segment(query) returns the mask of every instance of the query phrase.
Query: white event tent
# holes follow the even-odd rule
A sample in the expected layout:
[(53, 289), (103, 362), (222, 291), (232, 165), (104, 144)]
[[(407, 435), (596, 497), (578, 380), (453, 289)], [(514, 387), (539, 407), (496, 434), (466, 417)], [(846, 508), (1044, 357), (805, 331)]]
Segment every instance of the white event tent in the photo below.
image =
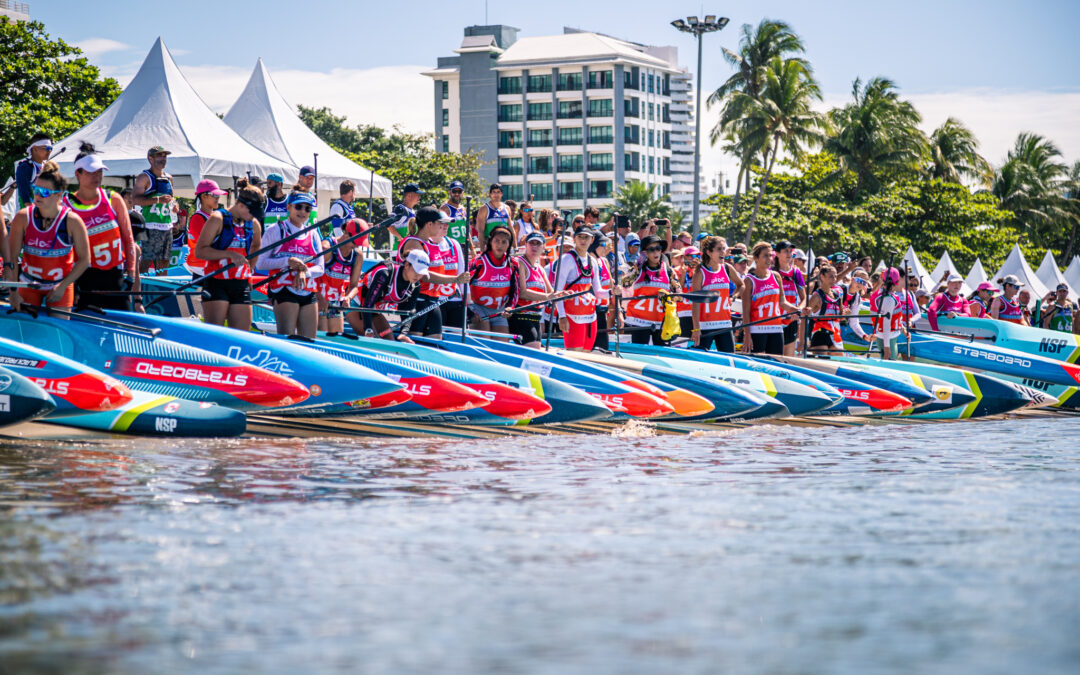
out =
[(988, 278), (980, 259), (977, 257), (969, 273), (965, 278), (964, 284), (974, 290), (982, 283), (988, 281)]
[(910, 268), (911, 272), (919, 278), (921, 282), (921, 288), (929, 292), (933, 291), (937, 283), (937, 279), (932, 279), (923, 266), (912, 246), (910, 246), (898, 266), (901, 269)]
[[(958, 275), (963, 276), (953, 262), (947, 250), (942, 255), (930, 276), (933, 280), (935, 286), (940, 283), (946, 272)], [(975, 290), (967, 285), (966, 280), (961, 287), (961, 293), (965, 295), (969, 295)]]
[(1076, 255), (1072, 260), (1066, 269), (1064, 275), (1066, 282), (1070, 284), (1071, 288), (1080, 291), (1080, 255)]
[[(339, 196), (339, 185), (345, 179), (351, 179), (356, 185), (356, 196), (361, 199), (370, 196), (382, 199), (390, 206), (392, 184), (390, 180), (348, 159), (319, 138), (299, 117), (277, 88), (260, 57), (245, 88), (224, 118), (224, 122), (234, 131), (253, 145), (272, 156), (296, 166), (314, 165), (317, 170), (317, 187), (320, 203), (328, 203)], [(317, 165), (313, 153), (318, 153)]]
[(1077, 289), (1069, 283), (1059, 268), (1051, 251), (1047, 249), (1042, 262), (1036, 273), (1040, 280), (1042, 281), (1049, 291), (1055, 291), (1058, 285), (1064, 283), (1068, 287), (1068, 299), (1077, 300)]
[(53, 159), (59, 162), (62, 172), (70, 178), (74, 175), (73, 163), (82, 141), (91, 142), (108, 167), (106, 174), (108, 184), (121, 185), (148, 168), (147, 151), (159, 145), (171, 152), (166, 169), (174, 178), (174, 192), (192, 196), (196, 182), (205, 178), (215, 179), (223, 188), (233, 187), (233, 177), (245, 176), (248, 171), (264, 177), (271, 172), (281, 173), (287, 180), (296, 180), (299, 168), (271, 156), (253, 146), (226, 125), (202, 100), (187, 81), (159, 36), (136, 75), (118, 98), (100, 115), (81, 129), (55, 144)]
[(1021, 287), (1029, 290), (1032, 296), (1032, 301), (1040, 299), (1046, 295), (1047, 291), (1046, 287), (1034, 272), (1026, 260), (1018, 244), (1014, 244), (1013, 248), (1003, 264), (994, 277), (994, 282), (1010, 274), (1016, 275), (1025, 286)]

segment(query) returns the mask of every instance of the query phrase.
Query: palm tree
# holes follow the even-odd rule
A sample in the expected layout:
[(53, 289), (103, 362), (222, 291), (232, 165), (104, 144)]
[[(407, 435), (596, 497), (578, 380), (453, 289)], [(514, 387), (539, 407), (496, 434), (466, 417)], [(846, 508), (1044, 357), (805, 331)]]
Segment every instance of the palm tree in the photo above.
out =
[[(708, 107), (723, 103), (721, 118), (711, 131), (710, 138), (712, 146), (722, 140), (727, 140), (740, 160), (731, 218), (734, 225), (743, 178), (748, 174), (750, 164), (758, 154), (766, 154), (769, 146), (753, 147), (742, 143), (741, 139), (728, 133), (730, 122), (742, 117), (742, 107), (749, 101), (759, 100), (765, 84), (765, 72), (770, 61), (775, 57), (787, 57), (802, 64), (807, 73), (812, 72), (810, 64), (802, 58), (792, 55), (805, 53), (805, 48), (801, 39), (786, 22), (764, 19), (755, 27), (747, 23), (742, 26), (738, 52), (723, 48), (724, 59), (737, 70), (707, 98)], [(763, 165), (769, 158), (764, 155), (760, 160)], [(745, 95), (736, 99), (735, 94)]]
[(822, 182), (838, 181), (848, 170), (857, 176), (856, 194), (864, 189), (879, 190), (886, 175), (918, 171), (927, 152), (926, 136), (917, 128), (922, 118), (911, 103), (900, 99), (894, 83), (887, 78), (875, 77), (863, 85), (860, 78), (853, 81), (852, 102), (845, 106), (831, 111), (830, 116), (835, 133), (826, 140), (823, 149), (837, 157), (840, 167)]
[(812, 109), (813, 102), (822, 99), (819, 87), (799, 59), (785, 60), (777, 56), (770, 61), (764, 73), (765, 85), (758, 99), (752, 99), (749, 95), (738, 92), (732, 94), (732, 105), (741, 109), (742, 117), (727, 122), (744, 147), (765, 148), (767, 161), (746, 234), (746, 244), (750, 243), (758, 212), (778, 156), (782, 150), (793, 159), (800, 159), (806, 147), (821, 144), (827, 124), (825, 117)]
[(656, 196), (655, 187), (639, 181), (630, 181), (615, 189), (613, 211), (631, 218), (632, 227), (636, 228), (650, 218), (664, 217), (670, 205), (663, 196)]
[(992, 179), (993, 172), (987, 161), (977, 152), (978, 142), (973, 132), (956, 119), (949, 117), (942, 125), (933, 131), (929, 140), (931, 163), (927, 170), (930, 177), (960, 184), (965, 177), (981, 185), (989, 184)]
[(1037, 134), (1021, 133), (1006, 158), (1005, 162), (995, 174), (990, 192), (1000, 201), (1001, 206), (1013, 212), (1018, 226), (1034, 230), (1049, 227), (1069, 220), (1072, 209), (1066, 194), (1070, 173), (1068, 167), (1060, 161), (1061, 153), (1054, 143)]
[(1080, 161), (1076, 161), (1070, 168), (1064, 185), (1066, 205), (1068, 213), (1069, 229), (1070, 233), (1064, 253), (1064, 260), (1071, 260), (1076, 243), (1078, 226), (1080, 226)]

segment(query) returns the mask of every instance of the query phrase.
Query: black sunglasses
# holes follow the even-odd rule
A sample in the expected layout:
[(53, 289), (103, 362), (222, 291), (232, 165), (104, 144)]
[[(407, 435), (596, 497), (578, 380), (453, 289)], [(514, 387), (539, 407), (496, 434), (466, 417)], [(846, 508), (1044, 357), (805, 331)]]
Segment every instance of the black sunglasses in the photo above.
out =
[(646, 247), (645, 252), (649, 253), (654, 252), (661, 252), (662, 248), (658, 246), (651, 246), (647, 248)]
[(294, 204), (290, 206), (300, 211), (311, 211), (312, 209), (311, 205), (307, 204)]

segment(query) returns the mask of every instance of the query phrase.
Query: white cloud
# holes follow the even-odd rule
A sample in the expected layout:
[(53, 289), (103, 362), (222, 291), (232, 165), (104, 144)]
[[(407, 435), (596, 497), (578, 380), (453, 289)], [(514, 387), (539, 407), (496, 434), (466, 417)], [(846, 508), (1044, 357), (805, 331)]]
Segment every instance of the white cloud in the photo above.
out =
[(130, 45), (114, 40), (106, 38), (91, 38), (74, 43), (74, 45), (83, 51), (86, 56), (92, 61), (104, 54), (117, 51), (123, 51), (131, 49)]

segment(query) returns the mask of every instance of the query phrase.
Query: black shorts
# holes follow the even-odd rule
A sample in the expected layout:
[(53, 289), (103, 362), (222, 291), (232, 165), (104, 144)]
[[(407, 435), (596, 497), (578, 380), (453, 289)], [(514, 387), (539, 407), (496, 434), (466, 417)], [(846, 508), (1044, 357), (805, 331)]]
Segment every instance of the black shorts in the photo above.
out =
[(645, 345), (652, 344), (658, 346), (668, 346), (669, 341), (662, 339), (662, 331), (660, 327), (653, 328), (632, 326), (628, 326), (626, 331), (631, 333), (631, 342), (634, 344), (641, 344)]
[(540, 317), (539, 314), (519, 314), (515, 313), (510, 315), (508, 320), (510, 333), (519, 337), (522, 344), (527, 344), (541, 341), (542, 337)]
[(693, 327), (693, 320), (692, 316), (679, 316), (680, 328), (680, 336), (686, 338), (690, 337)]
[(77, 297), (76, 306), (76, 312), (89, 306), (93, 306), (103, 309), (126, 311), (131, 311), (131, 296), (119, 295), (100, 295), (94, 291), (118, 291), (125, 290), (125, 279), (122, 265), (108, 270), (89, 268), (76, 280), (75, 285)]
[[(269, 295), (273, 304), (284, 303), (295, 303), (302, 307), (315, 303), (317, 298), (317, 294), (311, 293), (304, 295), (297, 294), (289, 288), (283, 288)], [(250, 302), (250, 285), (249, 283), (248, 299)]]
[(799, 321), (793, 321), (793, 322), (785, 326), (783, 332), (783, 344), (786, 345), (796, 342), (798, 337)]
[(608, 328), (608, 315), (607, 313), (608, 307), (602, 307), (598, 306), (596, 309), (597, 318), (596, 325), (596, 336), (593, 349), (596, 350), (610, 351), (610, 340)]
[(784, 345), (783, 338), (783, 334), (778, 332), (771, 332), (769, 333), (751, 333), (752, 349), (752, 353), (762, 353), (778, 355), (782, 355)]
[[(443, 332), (442, 310), (446, 303), (444, 305), (415, 318), (408, 329), (408, 333), (419, 334), (424, 336), (439, 335)], [(419, 312), (438, 302), (438, 298), (421, 295), (416, 297), (413, 312)]]
[(716, 351), (730, 353), (734, 352), (734, 339), (732, 330), (724, 330), (721, 332), (714, 332), (706, 330), (702, 330), (702, 334), (698, 344), (695, 348), (705, 350), (709, 350), (715, 343)]
[(462, 313), (463, 303), (459, 300), (445, 302), (441, 307), (442, 323), (444, 326), (462, 328), (463, 326), (463, 317)]
[(203, 302), (213, 302), (222, 301), (227, 302), (231, 305), (252, 305), (251, 294), (251, 283), (245, 279), (222, 279), (213, 277), (204, 281), (202, 285), (203, 290), (202, 297)]
[(809, 345), (811, 347), (843, 348), (843, 345), (835, 345), (833, 333), (827, 330), (818, 330), (813, 332), (810, 338)]

